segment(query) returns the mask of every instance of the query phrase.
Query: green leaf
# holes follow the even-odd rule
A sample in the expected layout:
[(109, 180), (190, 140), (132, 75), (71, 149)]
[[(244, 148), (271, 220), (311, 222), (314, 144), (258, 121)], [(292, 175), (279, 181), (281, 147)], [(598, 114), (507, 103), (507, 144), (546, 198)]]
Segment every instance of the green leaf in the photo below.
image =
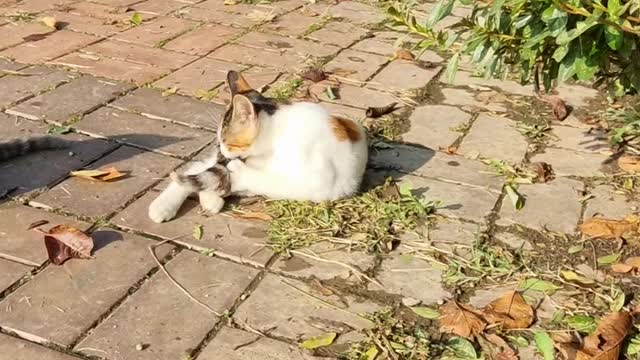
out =
[(585, 333), (589, 333), (593, 332), (596, 328), (597, 324), (596, 320), (592, 317), (587, 315), (575, 315), (566, 318), (566, 322), (569, 327), (574, 330)]
[(203, 226), (201, 225), (195, 225), (193, 231), (193, 237), (197, 240), (201, 240), (203, 235)]
[(508, 336), (508, 340), (513, 344), (520, 348), (524, 348), (529, 346), (529, 341), (525, 338), (521, 336)]
[(554, 360), (555, 354), (554, 342), (547, 332), (541, 331), (534, 331), (534, 340), (536, 344), (536, 347), (543, 356), (545, 360)]
[(135, 25), (133, 26), (138, 26), (142, 24), (143, 20), (141, 16), (138, 12), (134, 12), (131, 17), (130, 20), (131, 24)]
[(379, 352), (378, 348), (374, 345), (372, 345), (363, 356), (362, 358), (361, 356), (361, 360), (374, 360), (377, 356)]
[(562, 271), (561, 273), (562, 275), (566, 280), (573, 281), (583, 284), (588, 285), (595, 284), (595, 281), (579, 275), (573, 271)]
[(563, 82), (573, 77), (576, 72), (574, 64), (576, 60), (579, 50), (577, 46), (572, 46), (567, 54), (559, 65), (558, 76), (558, 81)]
[(523, 281), (518, 285), (518, 289), (527, 291), (531, 291), (542, 292), (550, 295), (556, 292), (560, 287), (552, 283), (547, 281), (534, 278), (530, 278)]
[(196, 91), (195, 95), (198, 99), (202, 100), (209, 101), (218, 96), (219, 92), (219, 90), (218, 89), (208, 90), (209, 91), (200, 89)]
[(450, 347), (453, 352), (462, 359), (477, 359), (477, 353), (474, 347), (473, 343), (472, 343), (466, 339), (459, 337), (455, 337), (448, 342), (448, 347)]
[(437, 310), (427, 307), (412, 307), (411, 309), (418, 315), (424, 318), (434, 320), (432, 319), (437, 319), (442, 315)]
[(332, 87), (331, 86), (327, 86), (326, 91), (327, 96), (330, 100), (334, 100), (338, 98), (337, 97), (334, 92)]
[(598, 24), (598, 16), (591, 16), (587, 20), (576, 23), (576, 28), (571, 30), (567, 32), (562, 32), (557, 36), (556, 41), (557, 45), (562, 45), (567, 44), (573, 40), (577, 38), (585, 32), (597, 24)]
[(518, 29), (522, 28), (522, 27), (526, 26), (533, 17), (531, 14), (527, 14), (529, 15), (522, 16), (518, 18), (514, 24), (515, 28)]
[(620, 11), (622, 7), (620, 1), (621, 0), (608, 0), (607, 3), (607, 7), (610, 19), (611, 18), (616, 18), (620, 15)]
[(519, 210), (523, 208), (524, 206), (525, 201), (521, 194), (518, 193), (512, 185), (504, 185), (510, 200), (515, 208), (515, 209)]
[(620, 49), (623, 45), (624, 41), (624, 37), (622, 32), (618, 29), (612, 26), (607, 26), (605, 29), (605, 37), (607, 44), (612, 50), (616, 50)]
[(447, 65), (445, 76), (446, 79), (449, 84), (453, 83), (459, 64), (459, 60), (460, 54), (456, 52), (450, 59)]
[(301, 347), (309, 350), (331, 345), (335, 339), (337, 335), (336, 333), (325, 333), (327, 334), (320, 335), (306, 340), (302, 342)]
[(583, 251), (584, 249), (584, 244), (579, 244), (577, 245), (572, 246), (568, 249), (568, 253), (571, 254), (575, 254)]
[(71, 132), (72, 131), (70, 126), (52, 126), (47, 130), (47, 134), (66, 134)]
[(451, 14), (451, 12), (455, 3), (455, 0), (440, 0), (434, 7), (431, 11), (431, 13), (427, 20), (426, 25), (427, 28), (433, 28), (436, 23), (440, 21), (444, 18)]
[(553, 56), (552, 56), (555, 61), (559, 63), (562, 61), (569, 51), (569, 49), (568, 45), (562, 45), (555, 49)]
[(597, 263), (600, 265), (610, 265), (615, 263), (619, 261), (620, 257), (620, 253), (616, 253), (618, 254), (612, 254), (601, 257), (597, 259)]
[(414, 187), (413, 186), (409, 181), (401, 183), (398, 189), (399, 193), (403, 196), (407, 197), (411, 197), (413, 196), (412, 191)]
[(635, 337), (631, 338), (625, 350), (624, 354), (630, 357), (635, 355), (640, 354), (640, 335), (636, 335)]
[(611, 311), (616, 312), (617, 312), (621, 311), (625, 304), (626, 300), (626, 296), (624, 292), (620, 291), (619, 292), (619, 293), (613, 300), (610, 307)]

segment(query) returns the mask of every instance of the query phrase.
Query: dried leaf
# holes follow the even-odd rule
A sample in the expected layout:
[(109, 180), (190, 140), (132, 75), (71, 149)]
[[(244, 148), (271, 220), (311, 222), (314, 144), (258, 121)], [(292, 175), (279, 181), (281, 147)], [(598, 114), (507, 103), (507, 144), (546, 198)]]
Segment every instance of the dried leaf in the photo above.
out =
[(485, 338), (491, 345), (491, 359), (496, 360), (520, 360), (515, 352), (504, 339), (499, 336), (495, 334), (486, 334)]
[(171, 87), (173, 88), (169, 88), (163, 91), (161, 95), (164, 97), (175, 94), (177, 93), (178, 89), (177, 87)]
[(43, 17), (38, 20), (46, 26), (54, 29), (58, 29), (56, 27), (57, 23), (56, 19), (54, 17), (46, 16), (48, 17)]
[(619, 273), (627, 273), (631, 272), (634, 268), (634, 266), (627, 264), (621, 263), (617, 263), (619, 264), (614, 264), (611, 266), (611, 270), (614, 272)]
[(547, 163), (543, 162), (534, 162), (529, 165), (529, 169), (534, 172), (537, 176), (534, 180), (539, 183), (545, 183), (553, 179), (554, 175), (551, 165)]
[(371, 345), (371, 346), (363, 356), (361, 359), (362, 360), (374, 360), (377, 356), (379, 352), (378, 348), (374, 345)]
[(305, 349), (309, 349), (309, 350), (331, 345), (335, 339), (337, 335), (336, 333), (327, 333), (325, 334), (308, 339), (302, 342), (301, 347)]
[(94, 245), (92, 238), (88, 236), (79, 230), (66, 225), (57, 225), (46, 232), (39, 228), (33, 230), (44, 234), (45, 244), (50, 261), (56, 265), (60, 265), (70, 258), (90, 259), (92, 250)]
[(115, 167), (111, 167), (104, 170), (108, 172), (108, 174), (107, 175), (98, 177), (98, 180), (105, 182), (118, 179), (123, 177), (127, 175), (126, 174), (118, 171)]
[(623, 341), (629, 333), (632, 327), (632, 318), (629, 312), (613, 312), (601, 319), (595, 331), (584, 339), (584, 344), (577, 354), (577, 360), (619, 360), (620, 354)]
[(200, 89), (195, 92), (195, 96), (199, 99), (201, 100), (210, 101), (215, 98), (219, 95), (219, 89), (208, 90), (204, 90)]
[(440, 312), (442, 315), (439, 320), (440, 326), (440, 331), (457, 335), (467, 338), (474, 337), (483, 331), (486, 326), (485, 322), (476, 312), (476, 310), (469, 306), (461, 304), (455, 301), (449, 301), (440, 307)]
[(446, 150), (447, 154), (452, 155), (453, 155), (457, 154), (458, 148), (457, 146), (449, 146)]
[(325, 286), (317, 279), (313, 279), (310, 284), (310, 288), (316, 292), (320, 293), (324, 296), (330, 296), (334, 295), (334, 291), (329, 288)]
[(195, 225), (193, 231), (193, 235), (194, 239), (199, 240), (201, 240), (203, 235), (203, 226), (201, 225)]
[(569, 111), (567, 107), (565, 102), (560, 98), (556, 96), (548, 95), (542, 95), (538, 94), (538, 98), (543, 101), (552, 105), (553, 113), (557, 120), (562, 121), (566, 119), (569, 114)]
[(522, 295), (516, 291), (510, 291), (500, 298), (492, 302), (484, 308), (484, 318), (491, 324), (502, 324), (503, 329), (518, 329), (527, 328), (533, 323), (534, 315), (534, 311), (532, 307), (526, 303)]
[(331, 86), (327, 86), (326, 91), (327, 97), (331, 100), (335, 100), (337, 99), (337, 95), (336, 97), (334, 90)]
[(223, 3), (223, 5), (237, 5), (238, 3), (238, 1), (234, 0), (225, 0)]
[(590, 218), (580, 225), (580, 230), (584, 236), (593, 238), (614, 239), (618, 239), (628, 232), (637, 232), (639, 223), (635, 222), (631, 222), (624, 220), (616, 220), (601, 218)]
[(323, 70), (319, 69), (311, 69), (301, 74), (301, 78), (306, 79), (312, 81), (315, 83), (325, 80), (327, 77), (326, 73)]
[(640, 269), (640, 257), (631, 257), (627, 259), (624, 262), (625, 265), (629, 265), (635, 268)]
[(617, 163), (620, 169), (628, 173), (640, 173), (640, 156), (625, 155), (618, 158)]
[(91, 180), (96, 180), (105, 182), (117, 179), (122, 177), (126, 175), (126, 174), (120, 172), (113, 167), (105, 169), (99, 170), (86, 170), (74, 171), (70, 173), (71, 176), (78, 177)]
[(555, 352), (554, 343), (553, 339), (549, 335), (549, 334), (543, 331), (534, 331), (534, 340), (536, 344), (536, 347), (543, 356), (544, 360), (555, 360)]
[(519, 193), (517, 191), (512, 185), (507, 184), (505, 187), (507, 194), (513, 205), (516, 210), (521, 210), (524, 206), (525, 201), (523, 196)]
[(274, 219), (268, 214), (263, 212), (255, 211), (247, 211), (243, 212), (237, 212), (233, 215), (239, 218), (250, 219), (256, 219), (266, 221), (270, 221)]
[(412, 61), (415, 60), (415, 56), (408, 50), (404, 49), (397, 49), (395, 52), (394, 58), (397, 59), (408, 60)]
[(578, 275), (576, 272), (572, 271), (562, 271), (561, 273), (564, 278), (569, 281), (573, 281), (586, 285), (590, 285), (595, 284), (595, 281), (594, 281), (583, 276)]
[(34, 228), (39, 227), (43, 225), (47, 224), (50, 222), (47, 220), (41, 220), (31, 223), (27, 228), (27, 230), (30, 230)]
[(432, 319), (437, 319), (441, 316), (440, 312), (434, 309), (427, 307), (412, 307), (413, 312), (420, 316), (424, 318), (434, 320)]
[(390, 104), (382, 107), (371, 107), (367, 108), (366, 112), (366, 116), (370, 118), (378, 118), (382, 116), (390, 113), (396, 110), (395, 106), (397, 105), (397, 102), (394, 102)]

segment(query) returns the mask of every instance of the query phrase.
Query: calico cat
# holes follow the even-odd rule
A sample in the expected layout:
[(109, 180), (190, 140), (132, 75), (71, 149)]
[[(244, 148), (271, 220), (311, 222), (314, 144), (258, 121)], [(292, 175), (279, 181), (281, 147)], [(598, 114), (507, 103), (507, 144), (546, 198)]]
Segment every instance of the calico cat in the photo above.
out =
[[(317, 103), (302, 102), (291, 104), (279, 104), (254, 90), (241, 75), (232, 70), (226, 75), (232, 98), (231, 107), (219, 126), (217, 136), (221, 154), (229, 160), (226, 166), (230, 182), (230, 192), (234, 194), (245, 193), (264, 196), (273, 199), (310, 200), (316, 202), (339, 199), (353, 195), (358, 191), (364, 174), (368, 157), (367, 137), (364, 128), (354, 121), (329, 114), (326, 109)], [(173, 217), (184, 200), (195, 189), (185, 185), (189, 182), (175, 177), (169, 188), (149, 207), (149, 216), (156, 222), (167, 221)], [(194, 169), (184, 173), (199, 184), (206, 184), (204, 177), (211, 176), (203, 172), (199, 173)], [(218, 164), (218, 160), (211, 159), (204, 161), (210, 166)], [(220, 182), (211, 181), (216, 186)], [(202, 165), (200, 170), (208, 166)]]
[(29, 154), (34, 152), (48, 150), (63, 149), (68, 147), (72, 144), (70, 141), (57, 137), (45, 135), (46, 136), (33, 136), (20, 139), (14, 139), (0, 142), (0, 162), (6, 161), (17, 157)]

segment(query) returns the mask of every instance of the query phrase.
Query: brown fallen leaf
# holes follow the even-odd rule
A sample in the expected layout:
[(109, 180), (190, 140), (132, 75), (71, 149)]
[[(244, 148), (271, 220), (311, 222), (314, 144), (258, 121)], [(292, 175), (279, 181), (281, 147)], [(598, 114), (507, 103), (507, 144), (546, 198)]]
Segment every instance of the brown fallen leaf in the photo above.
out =
[(491, 324), (501, 324), (504, 329), (520, 329), (527, 328), (533, 323), (534, 317), (534, 311), (532, 307), (526, 303), (522, 295), (516, 291), (511, 291), (487, 305), (484, 309), (484, 318)]
[(566, 119), (569, 114), (569, 110), (566, 104), (562, 99), (557, 96), (549, 95), (543, 95), (538, 92), (538, 98), (543, 101), (550, 104), (555, 117), (558, 121), (562, 121)]
[(625, 259), (624, 264), (634, 267), (632, 268), (640, 269), (640, 257), (630, 257), (630, 258)]
[(400, 48), (402, 49), (396, 49), (394, 56), (395, 59), (409, 60), (411, 61), (415, 60), (415, 56), (408, 50)]
[(504, 339), (494, 333), (483, 336), (489, 342), (490, 346), (490, 360), (520, 360), (516, 353), (509, 345)]
[(578, 351), (576, 360), (618, 360), (620, 356), (622, 344), (632, 327), (632, 318), (629, 312), (624, 311), (611, 313), (601, 319), (595, 331), (584, 339), (583, 347)]
[(34, 228), (39, 227), (43, 225), (47, 224), (50, 222), (47, 220), (39, 220), (30, 224), (27, 228), (27, 230), (30, 230)]
[(486, 326), (486, 323), (473, 307), (466, 305), (460, 304), (456, 301), (452, 300), (439, 307), (441, 315), (439, 319), (440, 331), (453, 334), (467, 338), (471, 338), (476, 336), (482, 332)]
[(583, 235), (594, 238), (613, 239), (620, 239), (625, 233), (638, 231), (639, 223), (625, 220), (617, 220), (602, 218), (590, 218), (580, 225), (580, 230)]
[(301, 74), (302, 78), (313, 81), (315, 83), (325, 80), (327, 76), (323, 70), (319, 69), (311, 69)]
[(92, 250), (94, 245), (92, 238), (81, 231), (75, 228), (65, 225), (56, 225), (47, 232), (39, 228), (32, 229), (44, 235), (45, 244), (50, 261), (56, 265), (60, 265), (70, 258), (90, 259)]
[(617, 163), (619, 168), (624, 171), (628, 173), (640, 173), (640, 156), (625, 155), (618, 158)]
[(537, 176), (536, 175), (535, 181), (539, 183), (546, 183), (554, 178), (554, 173), (552, 168), (550, 164), (543, 162), (534, 162), (529, 165), (529, 169), (534, 172)]
[(612, 264), (611, 269), (612, 271), (618, 273), (627, 273), (631, 272), (634, 268), (634, 266), (622, 263)]
[(371, 107), (367, 108), (365, 115), (370, 118), (378, 118), (382, 116), (390, 113), (396, 110), (395, 106), (397, 105), (397, 102), (394, 102), (390, 104), (382, 107)]
[(118, 179), (125, 176), (127, 174), (119, 172), (114, 166), (109, 168), (100, 170), (86, 170), (74, 171), (70, 173), (71, 176), (78, 177), (91, 180), (96, 180), (100, 181), (105, 182)]
[(319, 280), (315, 279), (313, 279), (310, 284), (310, 289), (324, 296), (330, 296), (334, 295), (334, 291), (331, 289), (323, 285)]
[(446, 151), (448, 155), (453, 155), (457, 154), (458, 148), (458, 146), (449, 146)]
[(266, 221), (270, 221), (274, 219), (268, 214), (263, 212), (253, 211), (247, 211), (245, 212), (238, 212), (234, 213), (234, 216), (239, 218), (248, 219), (256, 219)]

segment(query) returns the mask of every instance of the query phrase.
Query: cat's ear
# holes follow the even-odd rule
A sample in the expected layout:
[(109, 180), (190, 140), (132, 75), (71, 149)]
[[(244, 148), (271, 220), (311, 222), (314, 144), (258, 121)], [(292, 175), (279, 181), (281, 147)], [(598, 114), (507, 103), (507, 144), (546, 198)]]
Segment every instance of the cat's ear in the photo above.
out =
[(229, 71), (227, 74), (227, 80), (229, 88), (231, 92), (232, 98), (237, 94), (245, 93), (253, 89), (244, 78), (236, 71)]
[(232, 120), (236, 125), (251, 126), (257, 122), (257, 114), (255, 108), (251, 102), (246, 96), (238, 94), (233, 97), (232, 116)]
[(238, 94), (233, 97), (232, 104), (233, 102), (231, 119), (226, 127), (223, 131), (222, 142), (232, 151), (245, 151), (254, 141), (257, 138), (260, 126), (255, 108), (251, 102), (246, 96)]

